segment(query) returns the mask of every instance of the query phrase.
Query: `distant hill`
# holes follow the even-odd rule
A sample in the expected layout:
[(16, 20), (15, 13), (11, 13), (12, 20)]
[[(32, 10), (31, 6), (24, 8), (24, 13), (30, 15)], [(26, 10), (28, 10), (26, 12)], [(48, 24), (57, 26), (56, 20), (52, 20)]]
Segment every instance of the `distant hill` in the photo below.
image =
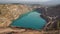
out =
[(50, 16), (60, 16), (60, 5), (56, 6), (47, 8), (47, 15)]

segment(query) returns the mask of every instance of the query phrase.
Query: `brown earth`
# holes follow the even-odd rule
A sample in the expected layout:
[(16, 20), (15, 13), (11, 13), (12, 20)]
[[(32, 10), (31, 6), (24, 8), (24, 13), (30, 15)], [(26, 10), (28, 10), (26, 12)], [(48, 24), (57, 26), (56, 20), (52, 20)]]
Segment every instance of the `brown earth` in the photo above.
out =
[(60, 34), (59, 31), (60, 33), (60, 30), (56, 30), (48, 31), (42, 31), (44, 30), (40, 31), (35, 30), (31, 30), (27, 29), (29, 30), (24, 29), (12, 28), (8, 28), (10, 27), (6, 28), (0, 28), (0, 34), (56, 34)]

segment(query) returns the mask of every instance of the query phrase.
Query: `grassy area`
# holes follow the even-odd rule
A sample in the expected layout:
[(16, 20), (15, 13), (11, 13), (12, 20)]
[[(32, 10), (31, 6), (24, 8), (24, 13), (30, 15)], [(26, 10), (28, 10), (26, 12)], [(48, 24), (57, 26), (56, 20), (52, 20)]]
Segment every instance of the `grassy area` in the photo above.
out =
[(59, 30), (60, 28), (60, 20), (58, 20), (57, 27)]

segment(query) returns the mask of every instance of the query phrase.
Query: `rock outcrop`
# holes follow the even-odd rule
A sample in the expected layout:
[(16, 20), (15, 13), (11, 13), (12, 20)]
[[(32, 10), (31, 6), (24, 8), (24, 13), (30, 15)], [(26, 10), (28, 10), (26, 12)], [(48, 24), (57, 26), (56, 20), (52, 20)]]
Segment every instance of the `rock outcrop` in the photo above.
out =
[[(30, 11), (31, 8), (26, 5), (19, 5), (19, 4), (18, 5), (17, 4), (0, 4), (0, 16), (1, 18), (0, 18), (0, 26), (2, 26), (3, 25), (4, 27), (6, 27), (6, 25), (9, 26), (9, 24), (11, 24), (12, 20), (16, 20), (20, 15)], [(8, 21), (6, 22), (7, 19)], [(5, 24), (7, 24), (5, 25)], [(5, 19), (5, 20), (4, 20)], [(11, 22), (10, 21), (11, 21)], [(8, 23), (7, 23), (8, 22)]]

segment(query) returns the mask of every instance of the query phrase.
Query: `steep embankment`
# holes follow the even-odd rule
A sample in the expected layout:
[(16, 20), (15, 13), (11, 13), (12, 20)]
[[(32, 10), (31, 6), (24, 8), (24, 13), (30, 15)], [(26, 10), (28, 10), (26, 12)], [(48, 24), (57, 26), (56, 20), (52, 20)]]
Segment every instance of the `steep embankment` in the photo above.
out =
[(0, 7), (0, 27), (5, 27), (9, 26), (10, 23), (11, 25), (12, 20), (14, 20), (18, 18), (21, 14), (28, 12), (32, 9), (26, 5), (22, 5), (12, 4), (1, 4)]

